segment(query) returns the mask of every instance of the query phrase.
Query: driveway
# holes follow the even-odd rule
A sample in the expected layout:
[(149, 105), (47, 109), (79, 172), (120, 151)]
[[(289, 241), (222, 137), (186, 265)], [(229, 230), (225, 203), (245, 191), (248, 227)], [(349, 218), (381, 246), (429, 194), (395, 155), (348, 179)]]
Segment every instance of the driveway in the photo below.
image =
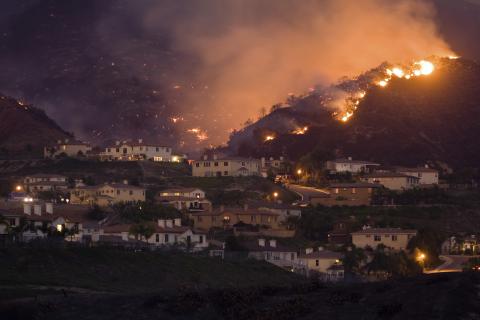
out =
[(467, 262), (470, 258), (474, 258), (479, 256), (473, 256), (453, 255), (443, 255), (439, 257), (445, 262), (443, 264), (434, 269), (429, 271), (425, 271), (425, 273), (429, 273), (429, 274), (433, 273), (454, 272), (462, 272), (463, 268), (463, 263)]

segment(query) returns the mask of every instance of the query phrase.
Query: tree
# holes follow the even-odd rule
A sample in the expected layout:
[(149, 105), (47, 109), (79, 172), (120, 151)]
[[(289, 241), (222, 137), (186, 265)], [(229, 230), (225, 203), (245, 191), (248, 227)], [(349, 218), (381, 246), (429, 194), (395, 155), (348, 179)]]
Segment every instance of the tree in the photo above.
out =
[(362, 265), (366, 260), (367, 258), (365, 254), (363, 249), (359, 248), (353, 246), (346, 249), (344, 253), (344, 257), (342, 261), (345, 268), (345, 271), (351, 273), (359, 273)]
[(444, 239), (443, 235), (436, 231), (429, 229), (420, 229), (416, 236), (411, 239), (407, 247), (409, 249), (410, 253), (414, 253), (416, 249), (420, 250), (422, 252), (426, 255), (425, 266), (430, 266), (434, 265), (439, 262), (439, 256), (441, 252), (441, 245)]
[(149, 223), (137, 223), (139, 224), (132, 225), (129, 231), (130, 234), (134, 235), (136, 240), (141, 240), (143, 237), (146, 241), (147, 240), (154, 234), (155, 230), (155, 228), (153, 224)]
[(87, 218), (98, 221), (103, 220), (106, 216), (106, 212), (102, 209), (96, 204), (88, 211), (87, 216), (89, 217)]

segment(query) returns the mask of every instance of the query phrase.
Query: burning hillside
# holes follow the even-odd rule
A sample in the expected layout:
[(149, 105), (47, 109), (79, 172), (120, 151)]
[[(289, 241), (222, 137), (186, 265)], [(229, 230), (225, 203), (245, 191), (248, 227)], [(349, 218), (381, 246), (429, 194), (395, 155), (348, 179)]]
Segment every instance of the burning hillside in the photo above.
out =
[(72, 135), (61, 128), (41, 110), (17, 100), (4, 96), (0, 94), (0, 157), (14, 154), (17, 155), (24, 155), (28, 157), (38, 157), (43, 155), (43, 147), (55, 142), (60, 139), (72, 138)]
[[(472, 61), (456, 57), (438, 58), (433, 57), (406, 65), (385, 63), (353, 79), (346, 79), (328, 88), (318, 89), (304, 96), (290, 101), (290, 105), (276, 110), (264, 118), (233, 135), (228, 146), (235, 153), (252, 156), (285, 154), (293, 159), (298, 158), (316, 149), (334, 153), (329, 156), (351, 155), (355, 157), (380, 161), (386, 163), (410, 164), (414, 165), (429, 162), (445, 162), (453, 166), (466, 165), (475, 167), (480, 160), (480, 151), (474, 137), (480, 133), (480, 127), (476, 120), (480, 115), (480, 66)], [(276, 138), (266, 140), (267, 136)]]

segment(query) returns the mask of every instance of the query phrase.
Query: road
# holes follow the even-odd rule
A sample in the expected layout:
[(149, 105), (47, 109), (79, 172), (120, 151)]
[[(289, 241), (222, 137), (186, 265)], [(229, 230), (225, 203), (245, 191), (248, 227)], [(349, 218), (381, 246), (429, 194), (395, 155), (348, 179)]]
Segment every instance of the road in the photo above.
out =
[(300, 195), (301, 196), (303, 201), (309, 201), (311, 196), (312, 197), (319, 196), (324, 196), (329, 193), (326, 190), (310, 187), (294, 184), (286, 184), (286, 187), (290, 190)]
[(434, 269), (429, 271), (424, 272), (429, 274), (433, 273), (456, 272), (461, 272), (463, 267), (462, 264), (468, 261), (471, 258), (478, 257), (480, 256), (471, 256), (451, 255), (443, 255), (439, 257), (445, 262), (443, 264)]

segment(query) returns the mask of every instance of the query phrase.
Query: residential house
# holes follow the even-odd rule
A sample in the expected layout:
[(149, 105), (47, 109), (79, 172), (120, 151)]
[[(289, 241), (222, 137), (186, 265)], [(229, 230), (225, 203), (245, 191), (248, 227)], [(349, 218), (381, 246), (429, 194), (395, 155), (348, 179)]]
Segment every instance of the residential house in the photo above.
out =
[(336, 272), (340, 269), (335, 269), (335, 273), (331, 268), (334, 266), (342, 266), (341, 259), (343, 259), (343, 255), (342, 253), (326, 250), (321, 247), (320, 246), (316, 252), (313, 248), (307, 248), (304, 253), (300, 254), (298, 258), (298, 264), (296, 267), (296, 272), (306, 275), (308, 277), (318, 273), (322, 280), (326, 280), (337, 281), (343, 279), (343, 272)]
[(84, 156), (91, 152), (92, 148), (90, 144), (72, 139), (67, 139), (63, 140), (58, 140), (55, 145), (49, 146), (44, 147), (44, 158), (53, 158), (61, 155), (65, 155), (69, 157), (73, 157)]
[(379, 187), (379, 185), (370, 183), (339, 183), (335, 184), (331, 184), (327, 189), (326, 194), (318, 194), (310, 197), (310, 202), (312, 205), (335, 206), (366, 206), (371, 204), (373, 190)]
[(279, 244), (275, 239), (268, 240), (261, 238), (256, 241), (241, 242), (241, 245), (247, 249), (248, 253), (248, 257), (258, 260), (263, 260), (285, 269), (289, 271), (293, 271), (295, 266), (297, 263), (297, 250), (294, 248)]
[(100, 160), (113, 161), (130, 161), (149, 160), (161, 162), (180, 162), (181, 158), (172, 154), (172, 147), (152, 143), (147, 143), (140, 139), (137, 141), (132, 142), (130, 141), (124, 141), (122, 142), (118, 141), (112, 146), (108, 146), (100, 155)]
[(219, 158), (215, 155), (210, 159), (206, 155), (200, 160), (196, 160), (192, 162), (192, 176), (199, 177), (210, 177), (233, 176), (260, 176), (260, 170), (261, 164), (259, 159), (231, 157), (223, 158)]
[(285, 220), (289, 217), (301, 217), (301, 207), (282, 203), (280, 202), (258, 201), (249, 201), (248, 206), (256, 208), (261, 210), (265, 210), (273, 212), (279, 214), (281, 221)]
[(395, 250), (405, 250), (410, 240), (417, 234), (417, 230), (411, 230), (392, 228), (363, 228), (365, 229), (355, 232), (351, 233), (352, 239), (352, 243), (357, 247), (361, 248), (365, 248), (369, 247), (375, 249), (378, 245), (382, 245), (388, 248)]
[(23, 182), (24, 190), (31, 193), (35, 194), (39, 192), (50, 191), (67, 191), (68, 187), (68, 179), (66, 176), (54, 174), (45, 174), (39, 173), (24, 177)]
[(102, 227), (98, 233), (94, 235), (92, 240), (95, 242), (103, 242), (108, 239), (109, 240), (116, 239), (118, 243), (138, 240), (147, 244), (158, 247), (163, 246), (176, 246), (180, 245), (192, 251), (198, 251), (206, 249), (208, 246), (207, 236), (205, 232), (197, 230), (181, 225), (181, 219), (172, 219), (168, 220), (160, 219), (154, 227), (154, 233), (147, 239), (140, 236), (141, 239), (136, 239), (137, 235), (131, 234), (132, 224), (115, 224)]
[(34, 239), (43, 238), (47, 236), (49, 230), (56, 230), (60, 232), (68, 230), (70, 235), (65, 240), (72, 241), (81, 241), (83, 229), (83, 224), (92, 222), (88, 217), (88, 212), (91, 207), (79, 205), (55, 205), (51, 203), (24, 203), (22, 207), (18, 207), (6, 209), (2, 209), (0, 213), (8, 224), (10, 228), (17, 228), (23, 226), (23, 230), (20, 235), (20, 240), (26, 242), (30, 241)]
[(205, 193), (203, 190), (196, 188), (176, 188), (174, 189), (169, 189), (163, 190), (158, 192), (155, 198), (157, 202), (170, 205), (181, 211), (188, 211), (190, 212), (211, 210), (212, 205), (210, 201), (206, 198)]
[(354, 174), (365, 173), (370, 172), (372, 168), (380, 165), (380, 164), (368, 161), (354, 160), (350, 157), (340, 159), (330, 160), (326, 162), (326, 168), (329, 172), (334, 173), (350, 173)]
[(382, 172), (367, 175), (362, 178), (364, 182), (372, 183), (380, 185), (388, 189), (398, 191), (408, 190), (417, 187), (419, 184), (420, 178), (400, 173)]
[(89, 186), (77, 187), (71, 190), (70, 195), (70, 203), (75, 204), (81, 204), (107, 206), (119, 203), (133, 203), (144, 202), (146, 189), (141, 187), (130, 185), (125, 182), (122, 184), (115, 183), (93, 186)]
[(438, 170), (433, 169), (426, 166), (424, 167), (412, 168), (408, 168), (400, 167), (396, 168), (395, 171), (402, 174), (415, 177), (419, 179), (419, 186), (430, 186), (439, 184), (439, 174)]
[(260, 159), (261, 163), (261, 174), (264, 178), (268, 176), (268, 172), (270, 171), (275, 174), (281, 174), (283, 175), (287, 173), (288, 162), (287, 162), (283, 156), (280, 156), (277, 160), (273, 157), (263, 157)]
[(272, 229), (281, 229), (280, 224), (280, 214), (267, 210), (251, 209), (246, 205), (242, 208), (225, 208), (224, 206), (210, 211), (196, 212), (191, 213), (190, 216), (193, 220), (196, 228), (207, 230), (214, 227), (219, 228), (232, 229), (237, 223), (242, 223)]

